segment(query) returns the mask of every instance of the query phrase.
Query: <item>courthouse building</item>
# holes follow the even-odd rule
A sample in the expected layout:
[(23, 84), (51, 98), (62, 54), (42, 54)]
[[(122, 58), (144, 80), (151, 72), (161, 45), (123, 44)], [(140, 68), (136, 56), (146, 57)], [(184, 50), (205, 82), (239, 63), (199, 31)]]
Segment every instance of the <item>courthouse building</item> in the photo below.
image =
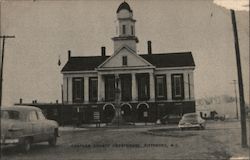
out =
[[(147, 120), (153, 122), (165, 115), (170, 114), (181, 114), (189, 112), (195, 112), (194, 85), (193, 73), (195, 68), (195, 64), (191, 52), (169, 53), (152, 53), (152, 46), (151, 40), (147, 42), (148, 53), (137, 53), (137, 44), (139, 40), (136, 36), (136, 21), (133, 17), (133, 12), (128, 3), (124, 2), (117, 8), (118, 35), (112, 38), (114, 45), (114, 52), (108, 56), (105, 47), (101, 47), (100, 56), (90, 56), (74, 57), (69, 50), (68, 56), (68, 60), (61, 72), (63, 75), (63, 104), (73, 108), (77, 112), (82, 123), (92, 121), (95, 114), (98, 112), (101, 121), (110, 122), (113, 118), (115, 114), (116, 108), (120, 108), (120, 115), (127, 121), (139, 122)], [(156, 30), (156, 34), (159, 34)]]

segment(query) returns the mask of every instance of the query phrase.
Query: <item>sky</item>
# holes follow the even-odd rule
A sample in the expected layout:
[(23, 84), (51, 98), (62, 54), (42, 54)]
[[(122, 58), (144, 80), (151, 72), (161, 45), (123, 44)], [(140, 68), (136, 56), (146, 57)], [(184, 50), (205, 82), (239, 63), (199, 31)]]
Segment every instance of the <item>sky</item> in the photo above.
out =
[[(61, 93), (62, 75), (60, 71), (67, 60), (68, 50), (71, 50), (73, 56), (92, 56), (101, 55), (101, 47), (106, 46), (108, 55), (113, 54), (113, 43), (111, 38), (115, 36), (116, 10), (123, 0), (38, 0), (34, 1), (30, 0), (6, 0), (1, 2), (1, 35), (15, 35), (15, 39), (7, 39), (5, 49), (3, 81), (3, 104), (8, 105), (18, 102), (21, 97), (25, 103), (29, 103), (33, 100), (40, 102), (54, 102), (57, 100), (61, 101)], [(225, 0), (131, 0), (127, 0), (133, 11), (134, 17), (137, 21), (135, 31), (139, 41), (137, 46), (138, 54), (143, 54), (147, 53), (147, 41), (152, 40), (152, 53), (167, 53), (191, 51), (193, 55), (196, 66), (194, 73), (195, 93), (196, 99), (200, 98), (227, 94), (234, 97), (234, 87), (232, 83), (237, 77), (234, 41), (230, 11), (228, 9), (235, 6), (243, 11), (236, 11), (236, 16), (239, 38), (245, 97), (246, 102), (249, 103), (249, 10), (245, 1), (240, 4), (233, 4), (225, 3)], [(62, 65), (58, 67), (57, 62), (60, 57)], [(223, 8), (221, 5), (227, 5)]]

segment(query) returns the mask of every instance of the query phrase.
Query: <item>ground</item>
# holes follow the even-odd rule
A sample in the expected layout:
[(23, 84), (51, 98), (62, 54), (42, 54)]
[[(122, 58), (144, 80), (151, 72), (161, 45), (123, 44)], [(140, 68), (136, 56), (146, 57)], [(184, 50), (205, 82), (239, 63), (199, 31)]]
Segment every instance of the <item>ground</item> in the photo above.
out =
[(175, 125), (152, 125), (131, 127), (127, 126), (118, 127), (84, 128), (80, 128), (65, 127), (61, 128), (61, 136), (58, 140), (58, 145), (55, 147), (49, 147), (47, 143), (34, 144), (31, 151), (27, 154), (23, 153), (16, 148), (8, 148), (3, 151), (2, 159), (9, 159), (13, 160), (26, 159), (38, 160), (51, 159), (66, 159), (113, 159), (117, 160), (122, 159), (167, 159), (171, 160), (176, 159), (227, 159), (241, 157), (249, 158), (250, 152), (249, 148), (241, 148), (240, 127), (240, 121), (209, 121), (205, 130), (191, 130), (183, 131), (177, 130)]

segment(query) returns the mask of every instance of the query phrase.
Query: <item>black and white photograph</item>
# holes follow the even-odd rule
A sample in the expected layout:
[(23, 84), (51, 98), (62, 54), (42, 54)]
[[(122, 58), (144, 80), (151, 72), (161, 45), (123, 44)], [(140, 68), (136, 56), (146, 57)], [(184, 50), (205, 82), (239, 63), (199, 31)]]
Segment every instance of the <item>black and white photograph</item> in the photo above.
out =
[(249, 12), (249, 0), (244, 0), (0, 0), (0, 95), (1, 125), (0, 156), (2, 160), (137, 160), (250, 160), (250, 99)]

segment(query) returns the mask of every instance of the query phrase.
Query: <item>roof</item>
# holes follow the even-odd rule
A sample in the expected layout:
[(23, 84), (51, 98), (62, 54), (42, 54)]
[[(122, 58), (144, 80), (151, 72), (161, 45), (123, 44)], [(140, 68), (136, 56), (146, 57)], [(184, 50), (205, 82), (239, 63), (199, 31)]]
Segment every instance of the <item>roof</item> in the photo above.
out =
[(178, 67), (191, 66), (195, 66), (195, 65), (192, 54), (191, 52), (184, 52), (180, 53), (171, 53), (153, 54), (149, 54), (139, 55), (142, 57), (146, 60), (153, 65), (158, 68), (173, 67)]
[(39, 110), (41, 110), (39, 108), (30, 106), (18, 105), (20, 106), (5, 106), (1, 107), (1, 110), (9, 110), (24, 111)]
[(71, 57), (63, 68), (62, 71), (88, 71), (93, 70), (108, 58), (111, 56), (90, 56), (88, 57)]
[[(191, 52), (182, 52), (180, 53), (170, 53), (150, 54), (143, 54), (138, 56), (140, 56), (153, 65), (158, 68), (175, 67), (182, 67), (195, 66), (194, 60)], [(67, 63), (65, 65), (62, 70), (62, 72), (67, 71), (90, 71), (95, 69), (96, 68), (108, 58), (111, 56), (89, 56), (87, 57), (71, 57)]]
[(117, 10), (117, 14), (120, 10), (124, 9), (129, 10), (127, 11), (133, 12), (130, 7), (128, 3), (124, 1), (125, 2), (121, 3)]

